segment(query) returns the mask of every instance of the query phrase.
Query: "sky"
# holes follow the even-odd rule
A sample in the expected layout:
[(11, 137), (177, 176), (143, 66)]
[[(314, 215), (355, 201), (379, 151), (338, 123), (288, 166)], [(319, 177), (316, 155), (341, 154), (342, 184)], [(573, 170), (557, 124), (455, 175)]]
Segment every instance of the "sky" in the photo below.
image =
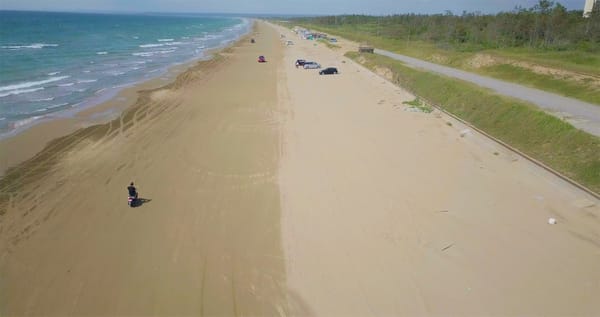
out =
[[(470, 12), (495, 13), (502, 11), (509, 11), (518, 6), (529, 8), (536, 4), (539, 0), (371, 0), (51, 0), (0, 0), (0, 10), (72, 11), (87, 12), (91, 11), (128, 12), (173, 12), (206, 13), (238, 13), (261, 14), (309, 14), (313, 15), (340, 14), (360, 14), (381, 15), (411, 13), (422, 13), (426, 14), (444, 13), (447, 9), (458, 15), (464, 11)], [(561, 3), (569, 10), (583, 10), (585, 0), (560, 0), (555, 2)]]

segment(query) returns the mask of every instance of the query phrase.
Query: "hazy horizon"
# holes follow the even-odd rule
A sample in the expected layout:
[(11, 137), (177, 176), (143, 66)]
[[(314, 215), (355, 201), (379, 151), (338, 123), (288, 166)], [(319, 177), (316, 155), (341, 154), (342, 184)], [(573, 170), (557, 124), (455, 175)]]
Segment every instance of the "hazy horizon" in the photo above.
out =
[[(519, 6), (526, 8), (534, 6), (539, 0), (489, 0), (485, 1), (477, 0), (452, 0), (446, 1), (424, 0), (401, 1), (395, 0), (375, 0), (371, 1), (357, 0), (333, 0), (323, 3), (318, 0), (292, 1), (264, 0), (248, 0), (238, 3), (222, 0), (209, 0), (199, 3), (189, 0), (131, 0), (118, 2), (114, 0), (91, 0), (84, 4), (75, 0), (57, 0), (50, 4), (43, 0), (3, 0), (0, 4), (0, 10), (72, 12), (95, 13), (127, 13), (220, 14), (255, 15), (284, 15), (295, 16), (318, 15), (362, 14), (373, 15), (384, 15), (410, 13), (423, 14), (435, 14), (450, 11), (457, 15), (464, 11), (471, 12), (480, 12), (486, 14), (510, 11)], [(569, 10), (583, 10), (585, 0), (567, 0), (563, 1), (553, 1), (563, 5)]]

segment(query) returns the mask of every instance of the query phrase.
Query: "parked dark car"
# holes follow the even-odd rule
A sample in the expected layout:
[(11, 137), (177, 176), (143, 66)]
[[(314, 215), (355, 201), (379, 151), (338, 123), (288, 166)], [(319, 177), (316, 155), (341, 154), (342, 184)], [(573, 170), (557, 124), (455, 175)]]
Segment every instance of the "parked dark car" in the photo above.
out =
[(261, 56), (258, 57), (258, 61), (259, 63), (263, 63), (267, 61), (266, 60), (265, 57), (261, 55)]
[(329, 67), (319, 71), (320, 76), (321, 75), (334, 74), (338, 74), (338, 72), (337, 68), (333, 67)]
[(298, 59), (295, 63), (295, 64), (296, 67), (305, 66), (303, 65), (307, 62), (306, 61), (302, 59)]

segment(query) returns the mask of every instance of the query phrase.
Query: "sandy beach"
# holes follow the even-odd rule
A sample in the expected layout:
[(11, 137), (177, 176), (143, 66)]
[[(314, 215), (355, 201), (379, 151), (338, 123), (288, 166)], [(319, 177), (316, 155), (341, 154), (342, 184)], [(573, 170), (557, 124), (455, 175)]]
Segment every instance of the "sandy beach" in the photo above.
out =
[[(302, 41), (288, 29), (258, 21), (252, 34), (256, 44), (244, 38), (209, 61), (199, 62), (162, 88), (146, 89), (118, 118), (107, 123), (92, 125), (52, 141), (42, 152), (35, 154), (46, 141), (41, 135), (66, 133), (75, 126), (57, 122), (0, 144), (0, 161), (16, 163), (31, 155), (36, 156), (6, 173), (0, 184), (0, 315), (107, 316), (238, 316), (449, 316), (509, 315), (514, 316), (592, 316), (600, 314), (600, 202), (517, 155), (441, 113), (411, 113), (403, 103), (415, 97), (343, 56), (344, 49), (333, 50), (311, 41)], [(317, 70), (296, 69), (295, 59), (307, 59), (340, 69), (340, 75), (319, 76)], [(126, 205), (126, 185), (134, 180), (144, 204), (133, 209)], [(352, 49), (357, 44), (341, 41), (342, 47)], [(267, 63), (256, 63), (258, 55), (266, 55)], [(292, 40), (294, 45), (284, 46), (282, 39)], [(6, 158), (13, 149), (21, 155)], [(549, 217), (558, 220), (555, 225), (548, 224)]]

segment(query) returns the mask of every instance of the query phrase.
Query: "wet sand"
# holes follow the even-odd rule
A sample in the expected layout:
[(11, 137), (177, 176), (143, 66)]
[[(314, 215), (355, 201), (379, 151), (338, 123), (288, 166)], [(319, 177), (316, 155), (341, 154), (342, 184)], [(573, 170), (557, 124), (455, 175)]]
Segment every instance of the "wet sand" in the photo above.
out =
[[(209, 62), (202, 62), (180, 75), (172, 85), (142, 93), (137, 102), (117, 119), (107, 124), (91, 126), (59, 139), (0, 181), (0, 256), (0, 315), (139, 315), (366, 316), (596, 315), (600, 314), (600, 233), (600, 202), (477, 133), (460, 134), (466, 127), (440, 113), (409, 113), (403, 103), (415, 97), (344, 57), (344, 50), (330, 50), (322, 44), (298, 39), (290, 31), (260, 22), (252, 35), (255, 45), (246, 39)], [(296, 69), (293, 64), (298, 57), (340, 68), (339, 76), (319, 76), (316, 70)], [(133, 209), (126, 205), (126, 185), (134, 180), (145, 203)], [(281, 33), (296, 44), (286, 47), (280, 40)], [(257, 55), (266, 55), (268, 63), (256, 63)], [(546, 222), (551, 216), (559, 221), (555, 226)]]

